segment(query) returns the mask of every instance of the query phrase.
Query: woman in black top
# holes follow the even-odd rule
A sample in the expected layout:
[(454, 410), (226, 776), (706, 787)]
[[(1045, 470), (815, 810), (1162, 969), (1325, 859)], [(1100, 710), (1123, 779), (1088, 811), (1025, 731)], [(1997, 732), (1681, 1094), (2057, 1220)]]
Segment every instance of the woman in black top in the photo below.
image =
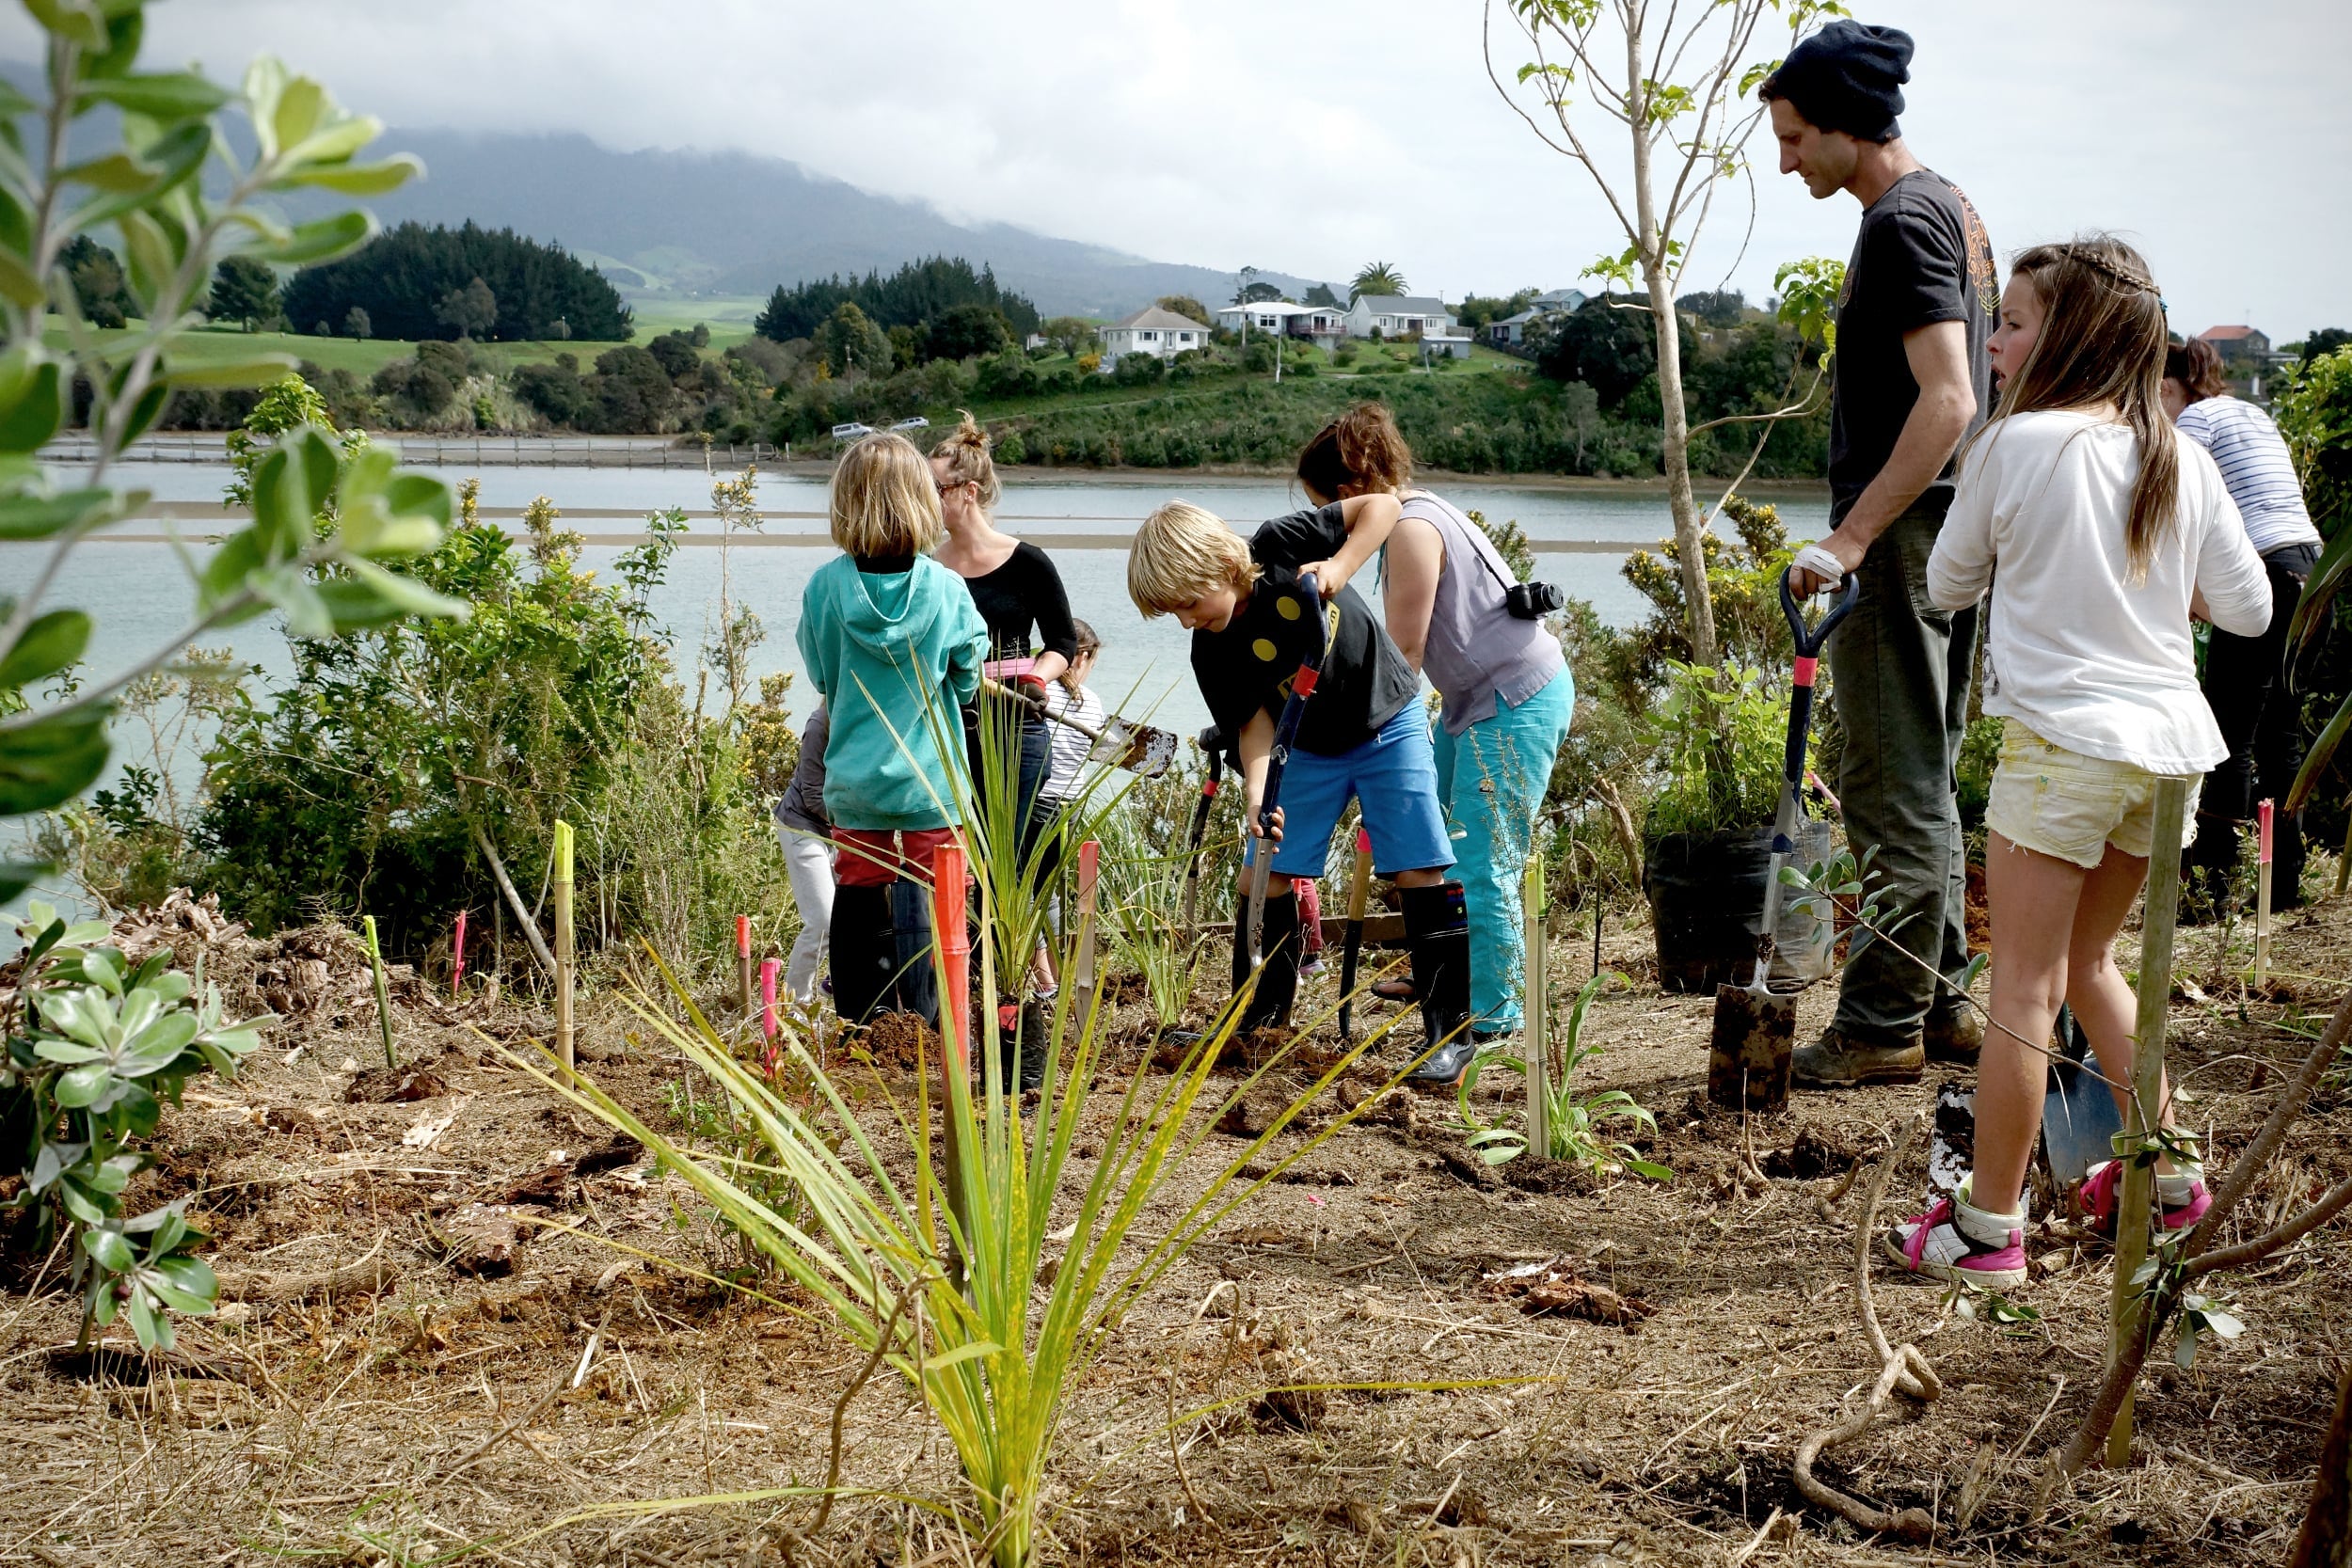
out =
[(1050, 741), (1044, 711), (1046, 687), (1065, 671), (1078, 645), (1074, 624), (1059, 574), (1043, 550), (997, 530), (991, 515), (1001, 490), (992, 461), (989, 437), (967, 413), (956, 430), (932, 449), (931, 461), (947, 535), (934, 557), (962, 577), (990, 632), (991, 651), (984, 673), (1021, 695), (1025, 705), (1017, 708), (982, 695), (966, 735), (982, 812), (989, 812), (994, 789), (980, 764), (979, 724), (996, 724), (1009, 751), (1018, 739), (1017, 829), (1025, 848), (1033, 832), (1034, 806), (1049, 768)]

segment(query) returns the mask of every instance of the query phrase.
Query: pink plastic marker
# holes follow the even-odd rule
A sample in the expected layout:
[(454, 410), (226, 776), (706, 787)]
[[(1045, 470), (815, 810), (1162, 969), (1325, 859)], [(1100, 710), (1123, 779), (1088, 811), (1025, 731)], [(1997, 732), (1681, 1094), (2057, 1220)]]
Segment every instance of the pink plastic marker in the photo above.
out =
[(759, 977), (762, 1005), (762, 1025), (765, 1037), (773, 1041), (779, 1031), (780, 1025), (777, 1006), (778, 978), (782, 961), (774, 957), (761, 960)]
[(2266, 799), (2258, 803), (2257, 815), (2258, 830), (2258, 862), (2264, 865), (2273, 863), (2273, 832), (2274, 802)]
[(465, 967), (465, 951), (469, 912), (461, 909), (455, 918), (453, 948), (453, 996), (462, 994), (462, 982)]

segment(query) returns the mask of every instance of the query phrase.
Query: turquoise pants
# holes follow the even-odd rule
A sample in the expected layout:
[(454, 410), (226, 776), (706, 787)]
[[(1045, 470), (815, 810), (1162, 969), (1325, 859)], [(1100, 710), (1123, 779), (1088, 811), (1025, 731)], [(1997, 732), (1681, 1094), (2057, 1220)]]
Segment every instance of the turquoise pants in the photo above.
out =
[(1524, 963), (1521, 875), (1531, 850), (1533, 829), (1572, 716), (1575, 689), (1572, 674), (1565, 668), (1552, 681), (1517, 706), (1498, 701), (1496, 713), (1454, 736), (1438, 724), (1434, 742), (1438, 786), (1456, 856), (1454, 872), (1465, 887), (1471, 942), (1472, 1020), (1483, 1030), (1509, 1030), (1520, 1026)]

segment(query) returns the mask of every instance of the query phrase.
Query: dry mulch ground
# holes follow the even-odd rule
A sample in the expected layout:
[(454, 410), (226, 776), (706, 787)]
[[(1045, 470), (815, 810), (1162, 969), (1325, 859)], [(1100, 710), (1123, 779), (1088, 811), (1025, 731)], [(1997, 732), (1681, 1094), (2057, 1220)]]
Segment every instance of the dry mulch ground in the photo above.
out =
[[(1492, 1171), (1464, 1156), (1450, 1101), (1398, 1101), (1333, 1136), (1198, 1248), (1130, 1318), (1071, 1402), (1054, 1465), (1048, 1556), (1073, 1561), (1752, 1564), (1965, 1561), (2274, 1563), (2299, 1517), (2349, 1338), (2340, 1226), (2225, 1286), (2249, 1324), (2243, 1338), (2142, 1384), (2136, 1465), (2036, 1499), (2038, 1464), (2088, 1403), (2104, 1348), (2108, 1262), (2049, 1227), (2033, 1240), (2038, 1277), (2016, 1295), (2040, 1320), (1998, 1324), (1956, 1315), (1940, 1292), (1875, 1276), (1889, 1336), (1920, 1343), (1948, 1388), (1932, 1407), (1903, 1405), (1821, 1465), (1822, 1478), (1884, 1506), (1930, 1509), (1938, 1533), (1928, 1548), (1864, 1539), (1795, 1496), (1789, 1454), (1876, 1373), (1851, 1303), (1852, 1196), (1830, 1205), (1853, 1160), (1873, 1158), (1937, 1086), (1805, 1097), (1746, 1126), (1703, 1105), (1708, 1001), (1664, 995), (1640, 977), (1645, 930), (1615, 937), (1607, 958), (1637, 977), (1592, 1010), (1587, 1087), (1624, 1086), (1659, 1116), (1644, 1153), (1678, 1173), (1664, 1186), (1524, 1160)], [(162, 1127), (141, 1202), (193, 1194), (227, 1287), (218, 1318), (185, 1323), (174, 1355), (70, 1357), (74, 1308), (26, 1259), (0, 1291), (0, 1375), (14, 1480), (0, 1499), (0, 1563), (421, 1562), (469, 1549), (501, 1564), (961, 1560), (953, 1544), (906, 1505), (850, 1499), (807, 1542), (805, 1502), (577, 1517), (596, 1506), (821, 1481), (832, 1406), (863, 1358), (810, 1320), (666, 1265), (723, 1276), (743, 1261), (684, 1186), (516, 1070), (483, 1036), (519, 1041), (549, 1021), (511, 1005), (451, 1007), (405, 973), (394, 983), (401, 1063), (384, 1066), (363, 958), (334, 930), (257, 942), (183, 907), (133, 934), (209, 953), (234, 1003), (274, 1006), (289, 1019), (239, 1082), (201, 1081)], [(2245, 997), (2246, 932), (2185, 932), (2169, 1049), (2222, 1163), (2267, 1107), (2255, 1084), (2299, 1056), (2352, 967), (2352, 900), (2287, 919), (2271, 996)], [(845, 1481), (885, 1491), (953, 1497), (953, 1456), (898, 1386), (877, 1380), (848, 1411)], [(668, 1127), (687, 1117), (684, 1065), (646, 1046), (607, 991), (585, 1007), (583, 1063), (616, 1097)], [(2252, 1208), (2259, 1222), (2343, 1171), (2352, 1138), (2344, 1085), (2331, 1082)], [(1168, 1216), (1244, 1145), (1216, 1135), (1152, 1205)], [(1486, 1381), (1487, 1388), (1259, 1396), (1278, 1383)], [(1145, 1065), (1144, 1028), (1125, 1018), (1104, 1085)], [(1552, 974), (1581, 979), (1591, 949), (1562, 939)], [(1908, 1203), (1925, 1180), (1915, 1163), (1893, 1187)], [(1221, 1409), (1167, 1431), (1170, 1416), (1221, 1400)], [(1807, 1030), (1829, 1009), (1819, 990), (1804, 1001)]]

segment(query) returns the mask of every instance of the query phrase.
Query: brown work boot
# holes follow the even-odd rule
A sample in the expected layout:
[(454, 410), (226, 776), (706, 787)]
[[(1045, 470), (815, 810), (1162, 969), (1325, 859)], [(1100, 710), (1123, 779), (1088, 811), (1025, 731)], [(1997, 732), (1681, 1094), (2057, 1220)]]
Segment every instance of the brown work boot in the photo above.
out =
[(1970, 1006), (1932, 1006), (1924, 1022), (1923, 1039), (1926, 1060), (1971, 1067), (1978, 1062), (1984, 1037), (1984, 1025), (1980, 1015)]
[(1920, 1036), (1913, 1035), (1899, 1044), (1880, 1044), (1851, 1037), (1834, 1025), (1825, 1029), (1817, 1042), (1798, 1048), (1793, 1054), (1791, 1080), (1794, 1086), (1809, 1089), (1835, 1089), (1871, 1084), (1916, 1084), (1922, 1076), (1925, 1053)]

